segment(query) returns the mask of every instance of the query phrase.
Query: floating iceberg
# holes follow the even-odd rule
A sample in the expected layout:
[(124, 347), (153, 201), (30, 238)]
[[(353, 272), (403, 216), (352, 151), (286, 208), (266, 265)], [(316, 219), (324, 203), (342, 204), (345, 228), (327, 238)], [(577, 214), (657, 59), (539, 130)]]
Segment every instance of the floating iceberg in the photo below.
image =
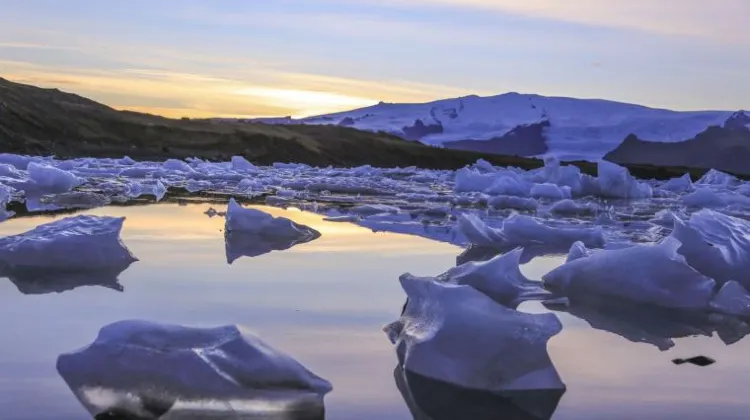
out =
[(468, 389), (432, 379), (403, 369), (398, 365), (394, 371), (396, 385), (415, 420), (455, 420), (459, 419), (476, 420), (550, 420), (566, 390), (560, 389), (509, 391), (498, 394)]
[(600, 161), (598, 164), (598, 178), (597, 178), (601, 196), (605, 197), (629, 199), (640, 199), (651, 198), (653, 195), (653, 190), (648, 184), (639, 182), (632, 176), (626, 168), (607, 161)]
[(573, 299), (579, 296), (588, 296), (592, 295), (625, 299), (629, 301), (670, 308), (687, 309), (705, 309), (714, 292), (716, 283), (693, 269), (678, 252), (681, 242), (673, 238), (668, 238), (658, 245), (636, 245), (628, 248), (613, 250), (601, 250), (586, 257), (574, 259), (546, 274), (542, 279), (547, 288), (564, 294)]
[(667, 191), (675, 193), (681, 193), (690, 192), (694, 190), (693, 182), (689, 174), (686, 174), (681, 177), (671, 179), (662, 184), (659, 188), (661, 190)]
[(730, 186), (739, 183), (739, 180), (735, 177), (731, 175), (715, 169), (711, 169), (695, 183), (700, 184), (707, 185), (726, 186)]
[(408, 297), (402, 316), (384, 329), (396, 349), (400, 365), (404, 370), (432, 379), (468, 389), (498, 393), (513, 391), (549, 389), (560, 390), (565, 388), (547, 353), (547, 341), (562, 330), (562, 325), (554, 314), (528, 314), (504, 307), (473, 288), (405, 277), (401, 279), (401, 284)]
[(683, 204), (689, 207), (708, 208), (717, 208), (724, 207), (728, 205), (727, 199), (716, 192), (708, 188), (698, 188), (691, 194), (684, 196), (682, 199)]
[(70, 191), (74, 188), (82, 184), (83, 180), (77, 177), (71, 173), (54, 167), (33, 162), (28, 165), (29, 178), (33, 183), (27, 188), (35, 193), (61, 193)]
[(177, 171), (187, 173), (191, 173), (195, 171), (189, 164), (183, 161), (175, 159), (169, 159), (162, 164), (163, 169), (170, 171)]
[[(241, 333), (236, 326), (203, 329), (158, 324), (141, 321), (124, 321), (104, 326), (92, 344), (76, 352), (60, 355), (57, 361), (57, 370), (84, 407), (94, 416), (106, 413), (118, 414), (126, 418), (181, 418), (258, 418), (271, 419), (322, 418), (324, 396), (333, 389), (329, 382), (315, 375), (291, 357), (273, 348), (254, 335)], [(309, 412), (310, 408), (317, 408), (319, 417), (296, 417), (302, 411)]]
[(231, 158), (231, 166), (234, 171), (243, 172), (249, 172), (256, 171), (257, 167), (248, 161), (248, 160), (241, 156), (235, 156)]
[(0, 267), (17, 270), (30, 269), (54, 269), (74, 271), (93, 271), (127, 267), (137, 260), (124, 245), (119, 237), (125, 218), (103, 217), (83, 215), (63, 219), (39, 226), (32, 230), (21, 234), (0, 238)]
[(705, 275), (714, 279), (720, 284), (733, 280), (738, 282), (745, 287), (750, 287), (750, 222), (710, 210), (704, 209), (692, 215), (688, 224), (676, 217), (672, 236), (682, 243), (679, 253), (684, 256), (688, 264)]
[(724, 284), (720, 290), (710, 303), (711, 308), (717, 311), (728, 315), (732, 315), (744, 317), (750, 317), (750, 294), (740, 283), (733, 281), (729, 281)]
[(434, 281), (452, 284), (469, 286), (479, 291), (503, 306), (515, 308), (524, 301), (534, 299), (543, 299), (551, 297), (550, 293), (543, 289), (541, 283), (529, 280), (521, 272), (519, 267), (523, 250), (519, 248), (503, 255), (497, 256), (487, 261), (475, 262), (469, 262), (454, 268), (434, 278), (430, 277), (416, 277), (407, 273), (402, 276), (402, 281)]
[(307, 242), (320, 237), (320, 233), (314, 229), (307, 226), (297, 224), (289, 219), (281, 217), (275, 218), (271, 215), (259, 210), (248, 208), (243, 208), (232, 198), (229, 203), (226, 216), (225, 230), (228, 232), (243, 232), (247, 234), (255, 235), (273, 240), (280, 240), (291, 241), (297, 243)]
[(541, 245), (559, 247), (566, 249), (579, 240), (589, 247), (596, 248), (604, 246), (605, 240), (601, 228), (555, 228), (543, 225), (534, 218), (518, 214), (514, 214), (504, 220), (502, 227), (498, 229), (488, 226), (478, 216), (471, 214), (463, 214), (458, 221), (458, 229), (468, 240), (473, 245), (495, 248), (520, 247), (535, 245)]

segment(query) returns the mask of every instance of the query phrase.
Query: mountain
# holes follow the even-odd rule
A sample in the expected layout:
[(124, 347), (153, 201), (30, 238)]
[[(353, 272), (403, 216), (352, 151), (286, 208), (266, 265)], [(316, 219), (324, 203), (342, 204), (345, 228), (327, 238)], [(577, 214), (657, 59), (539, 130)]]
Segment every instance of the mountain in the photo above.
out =
[(270, 164), (274, 162), (294, 162), (320, 166), (334, 165), (343, 166), (373, 165), (386, 167), (403, 166), (418, 166), (426, 168), (456, 169), (484, 158), (496, 164), (521, 166), (527, 169), (540, 166), (541, 162), (537, 160), (441, 149), (407, 141), (389, 134), (367, 132), (345, 127), (310, 125), (288, 125), (278, 126), (231, 121), (171, 119), (145, 114), (117, 110), (74, 94), (17, 83), (0, 78), (0, 152), (39, 155), (55, 155), (62, 158), (83, 157), (120, 157), (127, 155), (137, 159), (158, 159), (196, 157), (206, 159), (227, 161), (234, 155), (242, 155), (257, 164)]
[[(513, 93), (489, 97), (470, 96), (419, 104), (398, 104), (382, 103), (362, 109), (296, 120), (289, 118), (259, 121), (271, 124), (291, 124), (339, 125), (370, 131), (384, 131), (408, 140), (419, 141), (427, 144), (498, 153), (520, 150), (527, 156), (538, 155), (546, 153), (553, 154), (564, 160), (597, 160), (616, 147), (630, 134), (660, 142), (677, 142), (692, 138), (710, 126), (723, 124), (731, 115), (731, 111), (708, 111), (680, 112), (602, 100), (565, 98)], [(492, 141), (488, 146), (477, 142), (486, 140)], [(533, 142), (532, 146), (523, 146), (526, 141)], [(543, 125), (541, 136), (537, 129)]]
[(682, 142), (670, 143), (653, 142), (648, 139), (644, 140), (634, 135), (630, 136), (614, 150), (605, 155), (605, 159), (621, 164), (646, 164), (664, 166), (678, 165), (699, 168), (714, 168), (739, 174), (750, 174), (750, 112), (740, 111), (730, 116), (723, 125), (711, 126), (693, 138)]

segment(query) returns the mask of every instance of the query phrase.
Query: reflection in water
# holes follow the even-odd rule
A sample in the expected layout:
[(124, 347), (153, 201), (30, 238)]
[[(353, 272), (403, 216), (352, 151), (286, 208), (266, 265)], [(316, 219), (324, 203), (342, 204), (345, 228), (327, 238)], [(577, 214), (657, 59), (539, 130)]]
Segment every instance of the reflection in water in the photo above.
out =
[[(486, 261), (498, 256), (514, 250), (518, 246), (500, 248), (494, 247), (488, 247), (472, 245), (470, 246), (456, 258), (456, 264), (459, 266), (469, 262), (477, 262)], [(526, 264), (538, 257), (554, 255), (566, 255), (571, 246), (543, 245), (530, 245), (522, 248), (523, 251), (521, 255), (520, 264)]]
[(551, 389), (508, 391), (498, 394), (464, 388), (439, 381), (405, 370), (398, 365), (394, 371), (395, 383), (415, 420), (550, 420), (566, 389)]
[(296, 238), (286, 237), (288, 238), (270, 236), (240, 231), (227, 231), (225, 234), (225, 248), (227, 263), (231, 265), (235, 261), (243, 256), (250, 257), (256, 257), (274, 251), (281, 251), (289, 249), (296, 245), (313, 241), (321, 236), (319, 232), (311, 230), (310, 236), (301, 236)]
[(7, 277), (18, 289), (22, 293), (26, 295), (33, 295), (65, 292), (84, 286), (99, 286), (121, 292), (125, 289), (119, 282), (118, 276), (128, 267), (98, 270), (78, 271), (69, 271), (54, 269), (7, 267), (0, 269), (0, 277)]
[(543, 302), (548, 309), (566, 312), (587, 322), (591, 327), (616, 334), (632, 342), (652, 344), (664, 352), (675, 346), (673, 339), (694, 336), (712, 336), (714, 330), (728, 346), (740, 340), (750, 332), (750, 325), (736, 318), (699, 311), (683, 311), (630, 302), (612, 298), (601, 299), (590, 298), (583, 300), (578, 299), (571, 301), (565, 299)]

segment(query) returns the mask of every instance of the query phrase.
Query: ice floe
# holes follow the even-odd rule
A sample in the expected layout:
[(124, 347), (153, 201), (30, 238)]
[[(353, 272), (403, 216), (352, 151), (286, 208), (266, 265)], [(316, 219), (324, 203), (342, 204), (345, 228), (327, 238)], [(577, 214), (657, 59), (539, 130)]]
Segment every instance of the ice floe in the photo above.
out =
[(83, 215), (63, 219), (39, 226), (25, 233), (0, 238), (0, 266), (7, 269), (18, 270), (31, 269), (40, 270), (44, 269), (53, 270), (86, 271), (109, 270), (115, 268), (126, 267), (137, 260), (119, 239), (125, 218), (105, 217)]
[(511, 391), (565, 388), (547, 353), (547, 341), (561, 331), (562, 326), (554, 314), (528, 314), (504, 307), (472, 287), (404, 277), (400, 281), (408, 299), (401, 318), (383, 329), (395, 346), (400, 365), (404, 370), (460, 387), (497, 393)]
[(521, 272), (519, 267), (523, 250), (517, 249), (503, 255), (499, 255), (487, 261), (469, 262), (451, 269), (436, 277), (417, 277), (407, 273), (402, 276), (402, 281), (434, 281), (452, 284), (470, 286), (484, 294), (500, 304), (511, 308), (515, 308), (524, 301), (532, 299), (541, 299), (549, 297), (550, 293), (544, 290), (540, 282), (527, 279)]
[(216, 418), (223, 415), (240, 418), (296, 419), (295, 412), (317, 407), (318, 413), (322, 415), (324, 396), (333, 389), (330, 383), (311, 372), (290, 356), (272, 347), (256, 336), (240, 331), (237, 327), (197, 328), (159, 324), (143, 321), (122, 321), (103, 327), (92, 344), (76, 352), (60, 355), (57, 361), (57, 370), (77, 398), (92, 416), (113, 413), (129, 418), (178, 418), (182, 415), (191, 418)]
[(637, 245), (623, 249), (609, 250), (601, 250), (581, 258), (575, 258), (543, 276), (543, 282), (548, 289), (565, 294), (573, 300), (577, 297), (594, 295), (624, 299), (629, 301), (676, 309), (706, 309), (714, 293), (715, 281), (703, 275), (687, 264), (684, 257), (678, 253), (682, 243), (674, 238), (669, 238), (656, 245)]
[(539, 205), (538, 201), (534, 199), (510, 196), (495, 196), (488, 200), (488, 205), (495, 210), (508, 209), (523, 211), (535, 211)]

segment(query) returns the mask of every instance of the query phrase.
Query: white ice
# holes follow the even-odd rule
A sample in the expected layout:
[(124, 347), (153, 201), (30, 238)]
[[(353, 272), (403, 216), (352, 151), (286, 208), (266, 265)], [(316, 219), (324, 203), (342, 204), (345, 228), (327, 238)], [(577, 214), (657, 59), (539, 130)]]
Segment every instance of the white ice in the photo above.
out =
[(518, 214), (514, 214), (503, 221), (502, 227), (498, 229), (488, 226), (482, 219), (472, 214), (463, 214), (458, 221), (458, 229), (469, 241), (473, 245), (496, 248), (521, 247), (535, 245), (568, 247), (579, 240), (588, 246), (595, 248), (604, 246), (605, 240), (601, 228), (557, 228), (546, 226), (533, 217)]
[(233, 170), (240, 172), (249, 172), (256, 171), (257, 167), (248, 161), (244, 157), (240, 156), (235, 156), (231, 158), (231, 165)]
[(694, 187), (691, 178), (689, 174), (686, 174), (681, 177), (670, 179), (659, 186), (659, 189), (675, 193), (679, 193), (690, 192), (694, 190)]
[(83, 215), (63, 219), (41, 225), (25, 233), (0, 238), (0, 264), (13, 269), (25, 268), (65, 270), (75, 271), (96, 270), (104, 270), (116, 267), (127, 266), (137, 260), (119, 239), (125, 218), (104, 217)]
[(451, 269), (436, 277), (416, 277), (409, 273), (402, 275), (402, 281), (421, 280), (442, 282), (459, 285), (467, 285), (481, 292), (503, 306), (515, 308), (524, 301), (532, 299), (542, 299), (550, 296), (549, 292), (544, 290), (540, 282), (527, 279), (520, 271), (520, 264), (523, 250), (519, 248), (486, 261), (480, 262), (469, 262)]
[(571, 191), (570, 187), (560, 187), (554, 184), (548, 183), (542, 184), (536, 184), (531, 188), (530, 192), (530, 196), (534, 198), (544, 198), (554, 200), (560, 200), (567, 199), (571, 198)]
[(733, 280), (738, 282), (745, 287), (750, 287), (750, 222), (708, 209), (704, 209), (692, 215), (688, 223), (676, 217), (672, 236), (683, 243), (679, 251), (692, 267), (721, 284)]
[(35, 193), (61, 193), (70, 191), (84, 182), (71, 173), (54, 167), (33, 162), (28, 164), (28, 171), (29, 177), (32, 183), (28, 188)]
[[(681, 242), (672, 237), (659, 244), (653, 245), (637, 245), (623, 249), (598, 251), (588, 256), (575, 258), (543, 276), (543, 282), (548, 288), (565, 294), (571, 297), (596, 295), (617, 298), (669, 308), (690, 309), (705, 309), (712, 296), (716, 283), (689, 266), (678, 252)], [(580, 254), (580, 250), (576, 250), (573, 254)]]
[(629, 199), (640, 199), (651, 198), (653, 195), (653, 190), (648, 184), (637, 181), (629, 172), (626, 168), (607, 161), (600, 161), (598, 164), (598, 183), (600, 190), (600, 194), (605, 197)]
[(597, 205), (593, 203), (578, 203), (572, 200), (569, 199), (555, 202), (550, 208), (549, 211), (554, 214), (563, 216), (594, 215), (598, 213), (599, 209)]
[[(161, 406), (164, 411), (195, 401), (213, 401), (219, 402), (242, 401), (272, 404), (302, 400), (322, 402), (324, 395), (332, 390), (331, 384), (310, 371), (290, 356), (272, 347), (256, 336), (239, 330), (235, 325), (212, 328), (196, 328), (139, 321), (121, 321), (103, 327), (92, 344), (77, 351), (60, 355), (57, 361), (57, 370), (84, 407), (94, 416), (108, 410), (123, 411), (131, 416), (142, 414), (148, 407), (142, 402), (147, 399), (151, 406)], [(129, 396), (129, 398), (104, 398), (103, 392), (113, 396)], [(232, 414), (231, 405), (227, 412)]]
[(561, 389), (565, 388), (547, 353), (547, 341), (562, 330), (562, 325), (554, 314), (531, 314), (519, 312), (500, 305), (474, 288), (407, 277), (402, 277), (401, 284), (408, 297), (401, 319), (383, 328), (394, 345), (401, 365), (405, 370), (430, 378), (465, 388), (496, 393), (510, 390)]
[(320, 233), (310, 227), (298, 224), (289, 219), (282, 217), (276, 218), (269, 214), (256, 209), (245, 208), (240, 205), (232, 198), (228, 205), (226, 217), (225, 230), (228, 232), (241, 232), (268, 238), (292, 240), (302, 241), (306, 239), (319, 237)]
[(727, 281), (722, 287), (710, 303), (711, 308), (716, 311), (729, 315), (744, 317), (750, 317), (750, 294), (745, 287), (735, 281)]

